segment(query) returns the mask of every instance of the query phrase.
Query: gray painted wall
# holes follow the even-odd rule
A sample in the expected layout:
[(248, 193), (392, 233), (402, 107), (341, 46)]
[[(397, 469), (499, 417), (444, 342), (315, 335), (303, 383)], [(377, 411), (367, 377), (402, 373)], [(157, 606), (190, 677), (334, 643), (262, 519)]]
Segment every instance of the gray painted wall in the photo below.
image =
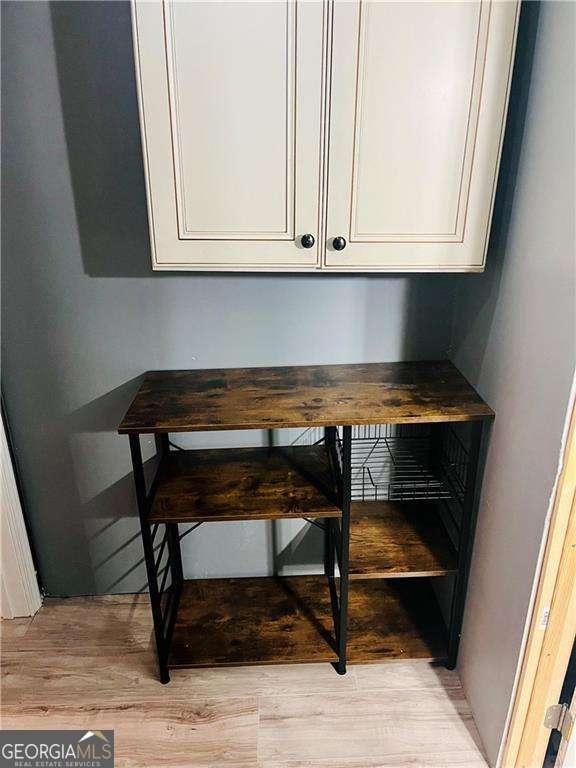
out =
[[(560, 444), (575, 364), (575, 194), (574, 185), (575, 153), (575, 4), (544, 1), (540, 9), (523, 140), (521, 122), (528, 69), (520, 73), (501, 180), (499, 206), (486, 275), (460, 285), (456, 307), (452, 358), (496, 411), (487, 460), (459, 663), (459, 670), (491, 763), (495, 762), (506, 719), (548, 505), (558, 465)], [(528, 3), (523, 47), (530, 47), (538, 7)]]
[[(159, 368), (350, 362), (444, 357), (449, 344), (454, 278), (443, 276), (418, 277), (163, 275), (151, 273), (133, 68), (129, 4), (111, 2), (13, 3), (2, 3), (3, 169), (3, 243), (2, 348), (4, 396), (26, 495), (25, 501), (44, 586), (48, 594), (63, 595), (136, 590), (144, 584), (131, 481), (127, 439), (117, 436), (114, 430), (146, 369)], [(229, 524), (224, 532), (205, 526), (186, 542), (185, 565), (188, 575), (268, 573), (274, 560), (270, 527), (264, 524)], [(277, 561), (300, 569), (317, 560), (317, 539), (293, 523), (277, 533)], [(261, 441), (260, 433), (240, 436), (243, 441)], [(230, 439), (219, 434), (210, 441)]]

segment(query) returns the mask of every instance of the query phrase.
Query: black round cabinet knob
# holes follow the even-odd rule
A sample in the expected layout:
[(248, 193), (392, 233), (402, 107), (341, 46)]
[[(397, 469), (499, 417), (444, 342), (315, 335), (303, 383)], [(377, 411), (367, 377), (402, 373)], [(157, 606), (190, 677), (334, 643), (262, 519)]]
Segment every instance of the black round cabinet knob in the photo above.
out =
[(339, 251), (343, 250), (346, 246), (346, 240), (343, 236), (338, 236), (333, 239), (332, 244), (333, 248), (338, 251)]
[(315, 243), (315, 239), (313, 235), (311, 234), (304, 234), (301, 238), (301, 243), (302, 247), (307, 249), (313, 247)]

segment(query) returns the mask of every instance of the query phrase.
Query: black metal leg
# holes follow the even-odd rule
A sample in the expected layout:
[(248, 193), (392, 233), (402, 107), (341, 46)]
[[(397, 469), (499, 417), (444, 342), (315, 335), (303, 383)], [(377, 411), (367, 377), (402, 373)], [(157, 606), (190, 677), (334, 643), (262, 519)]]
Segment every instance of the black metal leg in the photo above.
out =
[(148, 502), (139, 435), (130, 435), (129, 437), (137, 502), (140, 520), (141, 530), (151, 606), (159, 667), (160, 680), (163, 684), (168, 683), (170, 679), (167, 664), (167, 647), (164, 636), (162, 608), (155, 564), (154, 546), (151, 529), (148, 520)]
[(350, 508), (351, 504), (351, 427), (343, 427), (342, 450), (342, 513), (341, 528), (339, 540), (339, 552), (340, 594), (337, 639), (339, 660), (335, 668), (339, 674), (346, 674), (347, 646), (348, 602), (349, 558)]
[(325, 522), (324, 533), (324, 568), (325, 576), (329, 579), (334, 579), (335, 568), (334, 545), (334, 538), (332, 530), (332, 518), (327, 518)]
[[(335, 577), (335, 559), (337, 546), (339, 551), (339, 531), (337, 518), (327, 518), (324, 523), (324, 572), (328, 581), (335, 638), (335, 645), (338, 649), (339, 621), (340, 609)], [(337, 427), (326, 427), (324, 431), (326, 448), (331, 462), (334, 481), (337, 491), (337, 503), (341, 505), (341, 471), (337, 443)]]
[[(166, 524), (167, 534), (167, 540), (170, 558), (170, 565), (173, 591), (180, 591), (183, 583), (183, 572), (180, 543), (179, 528), (176, 522), (171, 524)], [(169, 454), (170, 450), (169, 434), (163, 433), (155, 435), (157, 450), (163, 460)]]
[(455, 581), (451, 606), (448, 645), (448, 660), (446, 665), (448, 669), (455, 669), (457, 661), (468, 581), (478, 509), (481, 485), (479, 466), (483, 446), (484, 424), (483, 420), (471, 424), (472, 430), (468, 464), (468, 472), (464, 497), (459, 541), (458, 558), (458, 569)]
[(336, 646), (338, 645), (339, 621), (339, 614), (340, 616), (338, 593), (336, 588), (335, 571), (335, 558), (336, 536), (335, 527), (337, 523), (336, 519), (326, 518), (324, 525), (324, 570), (328, 583), (330, 595), (332, 616), (336, 639)]
[(168, 536), (168, 544), (170, 556), (170, 561), (172, 573), (172, 585), (180, 590), (183, 583), (183, 571), (179, 532), (179, 528), (177, 523), (167, 524)]
[(169, 434), (163, 433), (154, 435), (157, 452), (161, 457), (165, 456), (169, 453), (170, 447), (169, 438)]
[(183, 573), (179, 529), (178, 524), (166, 524), (166, 531), (169, 553), (169, 563), (171, 575), (171, 584), (163, 615), (163, 631), (165, 655), (167, 663), (169, 656), (173, 632), (177, 617), (180, 599), (183, 586)]
[[(335, 554), (334, 552), (335, 542), (333, 530), (333, 520), (329, 518), (325, 520), (324, 539), (324, 570), (325, 574), (328, 579), (334, 579), (335, 565)], [(324, 431), (326, 448), (332, 462), (336, 461), (336, 428), (332, 427), (326, 427)], [(336, 478), (338, 475), (338, 471), (335, 467), (333, 471)]]

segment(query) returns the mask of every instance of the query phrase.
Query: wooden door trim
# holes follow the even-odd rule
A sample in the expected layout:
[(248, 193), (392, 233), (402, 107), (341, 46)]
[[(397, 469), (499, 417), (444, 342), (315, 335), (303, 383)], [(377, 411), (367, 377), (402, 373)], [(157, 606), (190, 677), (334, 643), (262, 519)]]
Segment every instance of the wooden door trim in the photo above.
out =
[(557, 703), (576, 632), (576, 406), (575, 402), (576, 382), (575, 378), (572, 391), (569, 420), (559, 474), (556, 485), (548, 530), (544, 533), (543, 554), (537, 578), (536, 594), (532, 607), (520, 671), (511, 709), (511, 715), (498, 764), (502, 768), (536, 768), (542, 765), (550, 732), (543, 724), (545, 710), (551, 705)]
[(2, 545), (2, 566), (0, 570), (0, 611), (2, 618), (14, 618), (34, 615), (41, 606), (42, 602), (22, 510), (3, 420), (0, 417), (0, 484), (1, 504), (0, 525)]

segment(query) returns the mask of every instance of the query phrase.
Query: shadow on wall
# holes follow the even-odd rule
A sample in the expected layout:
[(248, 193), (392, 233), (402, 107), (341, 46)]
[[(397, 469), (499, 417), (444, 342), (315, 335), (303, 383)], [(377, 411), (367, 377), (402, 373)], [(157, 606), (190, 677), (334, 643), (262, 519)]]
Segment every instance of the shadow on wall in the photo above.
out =
[[(115, 432), (120, 420), (141, 383), (141, 377), (137, 377), (73, 412), (63, 420), (62, 429), (65, 434), (60, 445), (67, 446), (69, 455), (64, 458), (70, 488), (64, 495), (67, 500), (75, 498), (77, 514), (74, 547), (85, 572), (82, 576), (82, 585), (85, 590), (91, 580), (93, 593), (124, 592), (138, 592), (146, 587), (146, 577), (139, 532), (139, 526), (132, 473), (128, 472), (111, 485), (107, 485), (100, 491), (95, 490), (102, 487), (99, 477), (103, 469), (108, 477), (107, 467), (101, 466), (99, 453), (109, 453), (113, 461), (115, 452), (109, 450), (109, 444), (117, 439)], [(69, 558), (69, 548), (63, 538), (64, 551), (54, 554), (63, 558)], [(152, 471), (154, 462), (150, 459), (146, 464), (147, 473)], [(87, 469), (92, 462), (92, 475)]]
[[(525, 126), (532, 69), (540, 9), (540, 1), (522, 3), (519, 23), (515, 61), (510, 93), (508, 115), (502, 152), (485, 272), (481, 275), (458, 278), (461, 280), (474, 280), (474, 291), (466, 291), (466, 303), (456, 300), (454, 322), (467, 328), (473, 336), (466, 345), (461, 345), (470, 351), (471, 355), (465, 362), (464, 368), (472, 381), (476, 381), (483, 364), (484, 354), (498, 298), (514, 200), (520, 157)], [(457, 292), (471, 286), (461, 282), (456, 287)], [(465, 313), (466, 323), (461, 323), (460, 313)]]
[[(46, 572), (67, 574), (80, 589), (82, 595), (112, 592), (138, 592), (146, 583), (139, 533), (132, 472), (126, 474), (100, 492), (95, 492), (90, 483), (96, 488), (101, 487), (102, 468), (99, 464), (99, 449), (116, 438), (115, 429), (141, 382), (141, 377), (137, 377), (67, 416), (52, 418), (38, 434), (35, 443), (33, 460), (37, 467), (36, 482), (31, 494), (24, 486), (25, 507), (34, 502), (36, 486), (40, 488), (41, 496), (42, 526), (51, 533), (49, 546), (41, 550), (41, 576)], [(49, 595), (73, 594), (63, 587), (55, 589), (49, 584), (43, 584)]]
[(64, 2), (51, 2), (51, 15), (59, 84), (71, 176), (85, 272), (91, 276), (134, 277), (151, 275), (147, 215), (133, 58), (130, 7), (128, 2)]

